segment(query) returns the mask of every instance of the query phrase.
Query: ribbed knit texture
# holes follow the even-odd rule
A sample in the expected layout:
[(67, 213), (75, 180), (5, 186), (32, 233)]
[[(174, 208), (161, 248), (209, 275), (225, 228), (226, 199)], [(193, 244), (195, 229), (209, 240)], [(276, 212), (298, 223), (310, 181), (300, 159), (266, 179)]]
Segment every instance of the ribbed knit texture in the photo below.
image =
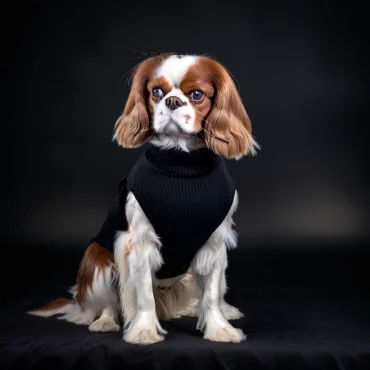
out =
[(232, 204), (235, 192), (235, 185), (228, 172), (224, 160), (207, 149), (201, 149), (187, 153), (176, 150), (163, 150), (151, 145), (143, 154), (127, 176), (121, 180), (119, 193), (117, 200), (120, 206), (112, 206), (107, 219), (99, 235), (93, 239), (104, 246), (111, 247), (109, 236), (115, 226), (124, 231), (127, 227), (127, 220), (118, 221), (114, 219), (123, 215), (128, 192), (132, 192), (160, 238), (162, 245), (161, 251), (164, 261), (164, 265), (156, 274), (158, 278), (166, 278), (185, 273), (196, 253), (204, 244), (225, 218)]

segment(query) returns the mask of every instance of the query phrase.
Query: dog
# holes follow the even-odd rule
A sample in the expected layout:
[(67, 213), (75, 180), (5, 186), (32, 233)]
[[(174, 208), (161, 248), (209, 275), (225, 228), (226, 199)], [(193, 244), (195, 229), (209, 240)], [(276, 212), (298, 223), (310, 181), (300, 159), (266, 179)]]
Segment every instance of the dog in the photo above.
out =
[(228, 321), (245, 316), (237, 309), (224, 301), (227, 288), (225, 274), (227, 266), (227, 250), (237, 246), (237, 238), (232, 217), (238, 206), (238, 194), (223, 159), (239, 159), (246, 154), (255, 155), (259, 146), (252, 136), (251, 123), (233, 80), (226, 68), (212, 58), (192, 55), (161, 54), (147, 58), (139, 64), (134, 73), (130, 93), (123, 112), (115, 124), (113, 139), (124, 148), (137, 148), (146, 143), (150, 144), (133, 168), (120, 182), (118, 190), (101, 230), (91, 241), (80, 264), (76, 285), (70, 289), (74, 299), (60, 299), (28, 313), (45, 317), (59, 314), (61, 319), (78, 324), (89, 325), (89, 330), (95, 332), (120, 331), (118, 316), (121, 310), (124, 322), (124, 341), (135, 344), (150, 344), (162, 341), (166, 332), (158, 321), (183, 316), (198, 316), (197, 329), (201, 330), (205, 339), (221, 342), (242, 342), (246, 337), (242, 330), (233, 327)]

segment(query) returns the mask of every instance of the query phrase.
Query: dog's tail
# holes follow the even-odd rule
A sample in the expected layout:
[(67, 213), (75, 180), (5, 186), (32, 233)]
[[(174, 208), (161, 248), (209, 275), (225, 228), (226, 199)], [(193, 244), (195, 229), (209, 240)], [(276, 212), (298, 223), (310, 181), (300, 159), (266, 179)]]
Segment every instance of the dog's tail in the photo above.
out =
[(64, 314), (71, 309), (71, 308), (74, 304), (74, 301), (69, 299), (61, 298), (59, 298), (54, 301), (43, 306), (38, 309), (26, 312), (29, 314), (37, 316), (45, 317), (49, 317), (58, 314)]
[[(188, 272), (181, 280), (166, 287), (156, 286), (153, 290), (158, 318), (163, 320), (167, 320), (182, 316), (196, 316), (199, 297), (200, 293), (199, 289), (195, 283), (193, 274)], [(26, 312), (31, 315), (48, 318), (55, 315), (62, 315), (57, 318), (77, 324), (88, 325), (92, 323), (97, 313), (91, 310), (82, 308), (75, 299), (77, 287), (75, 286), (70, 289), (74, 299), (59, 298), (35, 310)]]
[(78, 303), (75, 298), (77, 289), (77, 286), (73, 286), (69, 291), (73, 296), (74, 299), (59, 298), (35, 310), (28, 311), (27, 313), (31, 315), (43, 317), (47, 318), (56, 315), (63, 315), (58, 317), (58, 319), (65, 320), (77, 324), (84, 325), (88, 325), (92, 323), (96, 314), (90, 310), (84, 310)]

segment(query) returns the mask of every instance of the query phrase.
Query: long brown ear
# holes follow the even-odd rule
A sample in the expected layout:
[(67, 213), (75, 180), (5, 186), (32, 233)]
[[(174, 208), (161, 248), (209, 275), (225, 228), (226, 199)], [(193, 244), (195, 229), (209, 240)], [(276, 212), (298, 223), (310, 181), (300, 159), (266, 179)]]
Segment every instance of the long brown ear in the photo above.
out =
[(115, 130), (113, 138), (115, 140), (121, 145), (126, 148), (134, 148), (144, 144), (147, 139), (151, 136), (152, 132), (150, 124), (151, 119), (148, 104), (148, 98), (149, 94), (147, 90), (147, 83), (155, 68), (159, 66), (161, 61), (164, 57), (164, 55), (158, 55), (147, 59), (140, 63), (135, 72), (131, 89), (126, 105), (122, 114), (118, 119), (115, 125)]
[(221, 64), (209, 59), (203, 61), (212, 72), (212, 78), (215, 89), (215, 94), (212, 108), (205, 120), (204, 129), (204, 135), (206, 143), (212, 151), (227, 158), (238, 158), (248, 154), (255, 155), (259, 146), (252, 136), (252, 129), (250, 120), (239, 95), (235, 85), (226, 69)]

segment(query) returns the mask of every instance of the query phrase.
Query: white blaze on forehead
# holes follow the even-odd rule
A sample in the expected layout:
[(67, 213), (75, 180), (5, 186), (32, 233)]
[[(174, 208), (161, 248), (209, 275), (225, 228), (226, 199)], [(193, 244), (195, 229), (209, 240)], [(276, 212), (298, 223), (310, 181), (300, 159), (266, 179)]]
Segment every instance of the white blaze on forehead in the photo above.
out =
[(195, 62), (197, 58), (196, 56), (181, 56), (180, 59), (177, 55), (173, 55), (164, 61), (162, 65), (158, 68), (156, 78), (164, 77), (174, 86), (179, 86), (184, 77), (188, 70)]

